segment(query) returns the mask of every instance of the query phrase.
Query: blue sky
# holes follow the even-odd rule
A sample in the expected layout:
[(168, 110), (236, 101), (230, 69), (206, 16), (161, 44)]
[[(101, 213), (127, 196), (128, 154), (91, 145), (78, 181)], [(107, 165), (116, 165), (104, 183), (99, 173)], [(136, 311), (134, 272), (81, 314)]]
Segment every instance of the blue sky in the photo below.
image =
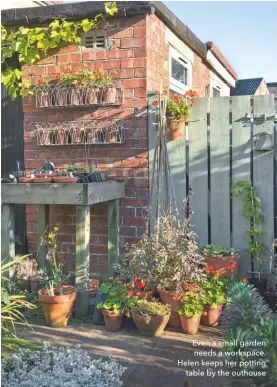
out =
[(164, 1), (165, 5), (194, 32), (195, 35), (204, 42), (213, 41), (236, 71), (241, 79), (247, 78), (264, 77), (267, 82), (277, 82), (277, 2), (262, 1), (236, 2), (228, 1), (224, 2), (200, 1)]

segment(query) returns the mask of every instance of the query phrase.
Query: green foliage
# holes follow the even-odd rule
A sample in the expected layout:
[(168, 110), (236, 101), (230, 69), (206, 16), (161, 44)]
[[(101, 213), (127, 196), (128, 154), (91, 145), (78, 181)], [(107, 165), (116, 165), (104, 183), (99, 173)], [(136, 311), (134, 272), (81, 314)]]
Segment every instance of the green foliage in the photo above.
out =
[(195, 282), (200, 282), (206, 279), (206, 274), (204, 268), (204, 257), (199, 254), (199, 250), (195, 241), (196, 235), (188, 230), (184, 232), (184, 227), (182, 227), (174, 216), (168, 215), (159, 217), (159, 232), (156, 224), (155, 231), (152, 235), (144, 235), (136, 246), (132, 247), (126, 254), (126, 259), (118, 268), (120, 277), (126, 280), (137, 277), (143, 281), (148, 289), (155, 285), (160, 287), (165, 290), (176, 291), (182, 291), (184, 284)]
[(243, 213), (246, 218), (248, 218), (251, 223), (250, 229), (248, 232), (248, 237), (247, 239), (248, 247), (247, 251), (253, 256), (259, 269), (261, 265), (262, 261), (260, 255), (263, 251), (265, 246), (261, 239), (264, 237), (264, 231), (260, 230), (259, 225), (264, 221), (264, 217), (262, 213), (261, 202), (255, 189), (250, 182), (246, 181), (240, 181), (235, 183), (231, 191), (234, 198), (238, 198), (241, 199), (243, 208)]
[(237, 249), (233, 248), (226, 248), (222, 246), (214, 244), (209, 244), (211, 245), (205, 245), (201, 246), (201, 251), (204, 255), (209, 257), (224, 256), (230, 255), (233, 256), (238, 254), (239, 253)]
[(23, 294), (11, 294), (9, 287), (9, 283), (10, 281), (7, 275), (9, 268), (18, 262), (26, 258), (28, 256), (24, 256), (7, 263), (3, 262), (1, 268), (1, 339), (3, 351), (2, 352), (2, 356), (6, 356), (6, 351), (17, 351), (21, 347), (27, 347), (33, 349), (37, 349), (41, 346), (26, 340), (19, 339), (16, 334), (15, 324), (19, 324), (27, 326), (29, 325), (22, 311), (24, 309), (33, 309), (37, 307), (26, 300), (26, 296)]
[(169, 305), (165, 305), (159, 302), (153, 301), (147, 301), (143, 300), (143, 301), (136, 305), (131, 308), (131, 313), (134, 314), (138, 315), (144, 318), (146, 323), (150, 323), (152, 317), (159, 316), (163, 316), (167, 315), (171, 312), (171, 308)]
[(212, 277), (207, 280), (207, 281), (203, 283), (204, 299), (204, 303), (209, 306), (213, 309), (216, 309), (217, 307), (226, 303), (225, 289), (225, 285), (223, 281), (216, 277)]
[(131, 305), (137, 301), (134, 297), (129, 297), (128, 294), (129, 290), (125, 285), (115, 281), (107, 283), (103, 283), (100, 287), (100, 289), (104, 296), (103, 302), (97, 304), (97, 309), (104, 309), (108, 310), (113, 311), (113, 313), (118, 315), (123, 313), (125, 310), (129, 309)]
[(201, 315), (203, 311), (204, 307), (204, 302), (203, 295), (198, 293), (192, 293), (192, 294), (185, 296), (181, 299), (181, 305), (176, 308), (176, 310), (179, 314), (184, 315), (188, 317), (197, 317)]
[(14, 100), (18, 95), (25, 96), (32, 93), (30, 86), (30, 82), (22, 79), (22, 72), (18, 69), (14, 69), (9, 66), (7, 60), (14, 55), (18, 55), (19, 62), (26, 64), (33, 64), (47, 56), (49, 51), (67, 44), (81, 43), (80, 33), (88, 31), (96, 27), (98, 23), (108, 16), (114, 16), (117, 11), (116, 2), (105, 3), (105, 10), (106, 14), (105, 18), (102, 14), (97, 15), (94, 19), (86, 19), (79, 21), (54, 20), (49, 25), (31, 28), (22, 26), (18, 27), (7, 27), (1, 26), (2, 31), (1, 38), (1, 49), (3, 69), (1, 82), (4, 84), (10, 97)]

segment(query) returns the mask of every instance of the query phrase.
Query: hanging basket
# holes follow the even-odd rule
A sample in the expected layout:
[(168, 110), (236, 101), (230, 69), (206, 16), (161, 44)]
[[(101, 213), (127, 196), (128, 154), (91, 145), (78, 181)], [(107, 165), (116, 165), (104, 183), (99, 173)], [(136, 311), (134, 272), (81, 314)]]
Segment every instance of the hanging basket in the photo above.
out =
[(168, 129), (169, 129), (167, 138), (170, 140), (177, 140), (183, 138), (185, 135), (185, 119), (177, 120), (173, 117), (167, 117), (167, 125)]

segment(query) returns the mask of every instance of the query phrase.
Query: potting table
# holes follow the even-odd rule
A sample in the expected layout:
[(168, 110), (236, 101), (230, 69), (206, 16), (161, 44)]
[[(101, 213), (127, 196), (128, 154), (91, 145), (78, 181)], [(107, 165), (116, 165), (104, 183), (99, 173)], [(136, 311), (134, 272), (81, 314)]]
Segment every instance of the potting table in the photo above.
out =
[[(108, 261), (109, 273), (111, 273), (114, 265), (118, 259), (119, 237), (119, 199), (124, 197), (125, 182), (111, 180), (102, 182), (84, 184), (78, 183), (47, 183), (37, 184), (31, 183), (2, 183), (2, 200), (1, 247), (2, 260), (6, 258), (12, 260), (15, 256), (14, 223), (14, 204), (29, 204), (38, 205), (38, 246), (39, 250), (38, 259), (40, 267), (44, 267), (46, 262), (46, 250), (45, 246), (40, 246), (40, 240), (44, 235), (49, 222), (49, 205), (76, 205), (76, 278), (75, 282), (78, 293), (76, 304), (76, 317), (81, 318), (87, 315), (89, 299), (88, 285), (89, 273), (89, 264), (90, 250), (89, 246), (90, 238), (90, 206), (102, 202), (108, 201)], [(12, 268), (9, 274), (12, 275)]]

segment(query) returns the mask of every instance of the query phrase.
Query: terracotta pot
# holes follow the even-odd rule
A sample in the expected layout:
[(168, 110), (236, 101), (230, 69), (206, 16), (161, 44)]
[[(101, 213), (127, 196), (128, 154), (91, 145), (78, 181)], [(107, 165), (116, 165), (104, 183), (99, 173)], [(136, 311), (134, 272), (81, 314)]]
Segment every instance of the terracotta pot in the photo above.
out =
[(189, 317), (185, 315), (180, 315), (180, 319), (182, 328), (184, 333), (193, 335), (196, 334), (197, 334), (199, 328), (201, 317), (201, 315), (197, 317)]
[(66, 90), (56, 90), (55, 101), (56, 105), (60, 106), (64, 106), (67, 105), (67, 94)]
[(33, 182), (36, 183), (51, 183), (53, 179), (54, 178), (47, 177), (49, 176), (45, 177), (36, 177), (38, 176), (34, 177)]
[(73, 89), (72, 91), (71, 89), (70, 96), (70, 105), (73, 105), (78, 106), (82, 104), (81, 95), (81, 93), (79, 89)]
[(78, 179), (78, 177), (61, 176), (59, 177), (54, 177), (53, 180), (55, 183), (77, 183)]
[(171, 306), (171, 313), (170, 318), (168, 324), (168, 326), (176, 328), (181, 327), (180, 317), (178, 313), (176, 312), (176, 308), (179, 304), (179, 302), (181, 295), (173, 292), (161, 290), (162, 289), (158, 289), (158, 291), (160, 295), (161, 301), (163, 304), (167, 304)]
[(204, 325), (207, 326), (214, 327), (218, 325), (219, 321), (222, 311), (222, 305), (219, 305), (217, 308), (213, 309), (209, 306), (205, 306), (204, 309), (201, 320)]
[(47, 107), (51, 106), (51, 94), (47, 89), (46, 91), (42, 90), (37, 92), (37, 98), (39, 102), (39, 106), (42, 107)]
[[(205, 258), (205, 262), (209, 265), (213, 265), (215, 269), (215, 270), (219, 270), (221, 278), (222, 277), (227, 277), (232, 275), (236, 275), (238, 271), (240, 259), (240, 255), (238, 254), (236, 255), (218, 256), (210, 257), (204, 256)], [(231, 271), (227, 269), (227, 266), (232, 264), (236, 264), (235, 270)]]
[(169, 128), (170, 129), (167, 137), (168, 137), (169, 140), (177, 140), (183, 138), (185, 135), (185, 119), (177, 120), (172, 117), (167, 117), (167, 125)]
[(62, 145), (64, 145), (66, 143), (65, 134), (63, 130), (58, 130), (57, 134), (56, 132), (57, 144)]
[(19, 178), (19, 182), (22, 183), (32, 183), (33, 180), (29, 177), (21, 177), (23, 178)]
[(146, 323), (145, 319), (141, 316), (134, 314), (132, 314), (132, 318), (140, 334), (148, 336), (153, 336), (158, 337), (162, 335), (166, 326), (168, 323), (170, 316), (170, 314), (163, 316), (153, 316), (150, 321), (149, 323)]
[(117, 89), (115, 87), (111, 87), (107, 89), (106, 96), (106, 103), (109, 103), (114, 104), (116, 101), (116, 97)]
[(106, 330), (109, 331), (114, 332), (119, 330), (122, 329), (123, 326), (125, 321), (125, 317), (123, 314), (119, 315), (114, 314), (113, 311), (102, 309), (102, 313), (104, 318)]
[(90, 105), (97, 104), (98, 102), (98, 89), (94, 88), (90, 89), (88, 89), (86, 95), (86, 102), (84, 103), (88, 104), (92, 104)]
[(46, 173), (40, 173), (35, 175), (36, 178), (46, 178), (44, 177), (48, 178), (52, 178), (57, 176), (57, 173), (53, 172), (52, 174)]
[(71, 286), (62, 285), (61, 288), (65, 291), (70, 292), (69, 294), (50, 296), (45, 295), (45, 288), (38, 290), (38, 299), (42, 304), (44, 315), (46, 321), (49, 326), (58, 328), (59, 327), (67, 326), (69, 318), (70, 318), (73, 306), (74, 301), (77, 293), (75, 288)]
[(143, 292), (145, 291), (140, 292), (138, 291), (134, 293), (134, 297), (135, 296), (140, 299), (151, 299), (153, 297), (154, 291), (153, 289), (153, 291), (149, 291)]

